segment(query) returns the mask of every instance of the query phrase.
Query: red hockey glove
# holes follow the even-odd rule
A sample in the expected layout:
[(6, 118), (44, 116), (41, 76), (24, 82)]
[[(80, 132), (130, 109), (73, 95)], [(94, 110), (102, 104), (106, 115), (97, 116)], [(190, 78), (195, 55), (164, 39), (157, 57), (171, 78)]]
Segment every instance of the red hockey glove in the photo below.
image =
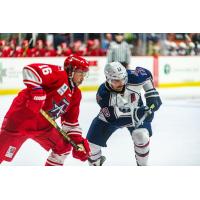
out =
[(81, 134), (82, 133), (74, 132), (69, 132), (68, 135), (80, 148), (77, 150), (74, 148), (73, 147), (72, 154), (73, 157), (82, 161), (86, 161), (88, 159), (90, 152), (89, 144), (87, 140), (88, 139), (83, 138)]
[(30, 89), (29, 94), (29, 98), (26, 103), (26, 107), (33, 111), (35, 113), (39, 113), (39, 111), (42, 107), (44, 104), (46, 97), (45, 91), (41, 88), (33, 88), (35, 89)]

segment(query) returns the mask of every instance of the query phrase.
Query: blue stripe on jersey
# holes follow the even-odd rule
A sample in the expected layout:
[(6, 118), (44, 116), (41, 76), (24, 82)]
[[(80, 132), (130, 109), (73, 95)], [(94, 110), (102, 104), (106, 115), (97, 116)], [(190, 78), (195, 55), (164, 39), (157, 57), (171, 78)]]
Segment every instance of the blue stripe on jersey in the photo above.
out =
[(40, 86), (32, 88), (32, 90), (39, 90), (44, 89)]

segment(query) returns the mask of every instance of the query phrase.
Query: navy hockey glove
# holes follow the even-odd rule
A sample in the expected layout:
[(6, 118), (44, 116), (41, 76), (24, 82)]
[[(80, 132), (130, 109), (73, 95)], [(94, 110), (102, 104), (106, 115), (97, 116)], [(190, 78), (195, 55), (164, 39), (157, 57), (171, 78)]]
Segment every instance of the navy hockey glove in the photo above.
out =
[(147, 91), (146, 90), (145, 96), (146, 100), (146, 104), (148, 107), (152, 107), (150, 106), (154, 105), (154, 108), (152, 109), (154, 112), (158, 110), (160, 107), (162, 103), (161, 99), (158, 92), (157, 93), (156, 89), (152, 89)]
[[(145, 113), (150, 111), (151, 110), (150, 108), (146, 106), (144, 106), (134, 109), (133, 114), (133, 120), (134, 118), (135, 122), (139, 122), (139, 120), (143, 117)], [(152, 122), (152, 121), (154, 117), (154, 113), (152, 112), (154, 111), (150, 112), (144, 120), (144, 122)]]

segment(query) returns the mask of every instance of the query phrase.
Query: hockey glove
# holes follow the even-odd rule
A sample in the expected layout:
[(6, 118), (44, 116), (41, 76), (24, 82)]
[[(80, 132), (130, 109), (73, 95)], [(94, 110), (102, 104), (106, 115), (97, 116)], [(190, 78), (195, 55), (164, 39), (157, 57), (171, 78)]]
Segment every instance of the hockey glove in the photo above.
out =
[(82, 161), (86, 161), (88, 159), (90, 152), (89, 144), (87, 140), (88, 139), (83, 138), (81, 134), (82, 133), (74, 132), (68, 132), (68, 136), (80, 147), (77, 151), (75, 147), (74, 149), (73, 147), (72, 154), (73, 157)]
[[(136, 121), (134, 122), (139, 122), (139, 121), (144, 115), (144, 114), (150, 110), (150, 108), (146, 106), (141, 106), (143, 107), (136, 108), (134, 109), (133, 114), (133, 119)], [(152, 121), (154, 117), (154, 113), (153, 112), (149, 112), (151, 113), (144, 119), (144, 122), (152, 122)]]
[(160, 107), (162, 103), (161, 99), (158, 92), (154, 89), (153, 89), (146, 91), (145, 96), (146, 100), (146, 104), (148, 107), (152, 107), (150, 106), (154, 105), (154, 108), (151, 110), (156, 111), (160, 108)]
[(28, 100), (26, 102), (26, 107), (33, 111), (35, 113), (39, 113), (39, 111), (42, 107), (44, 104), (46, 97), (45, 91), (41, 88), (32, 88), (34, 89), (30, 89), (29, 92)]

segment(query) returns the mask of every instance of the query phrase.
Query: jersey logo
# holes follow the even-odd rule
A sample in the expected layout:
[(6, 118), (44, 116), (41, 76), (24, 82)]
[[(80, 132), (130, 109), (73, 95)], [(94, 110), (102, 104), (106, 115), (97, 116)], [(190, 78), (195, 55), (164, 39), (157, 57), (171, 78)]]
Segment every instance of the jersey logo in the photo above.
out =
[(12, 158), (16, 150), (16, 147), (12, 146), (9, 146), (9, 147), (5, 155), (6, 157), (11, 158)]
[(117, 69), (119, 73), (121, 70), (122, 69), (118, 67)]
[(136, 98), (135, 94), (131, 94), (131, 103), (135, 101), (136, 99)]
[(108, 118), (110, 117), (110, 113), (107, 107), (105, 107), (101, 109), (101, 114), (102, 112), (104, 116)]
[(56, 104), (54, 100), (53, 102), (53, 107), (52, 109), (48, 111), (49, 115), (54, 119), (56, 119), (61, 115), (65, 113), (67, 108), (69, 104), (69, 103), (65, 98), (63, 99), (57, 104)]
[(140, 76), (138, 75), (141, 74), (143, 76), (147, 75), (146, 71), (143, 69), (139, 67), (138, 67), (133, 71), (133, 75), (134, 73), (136, 76)]
[(66, 91), (67, 91), (68, 87), (66, 83), (64, 83), (57, 91), (61, 97)]

